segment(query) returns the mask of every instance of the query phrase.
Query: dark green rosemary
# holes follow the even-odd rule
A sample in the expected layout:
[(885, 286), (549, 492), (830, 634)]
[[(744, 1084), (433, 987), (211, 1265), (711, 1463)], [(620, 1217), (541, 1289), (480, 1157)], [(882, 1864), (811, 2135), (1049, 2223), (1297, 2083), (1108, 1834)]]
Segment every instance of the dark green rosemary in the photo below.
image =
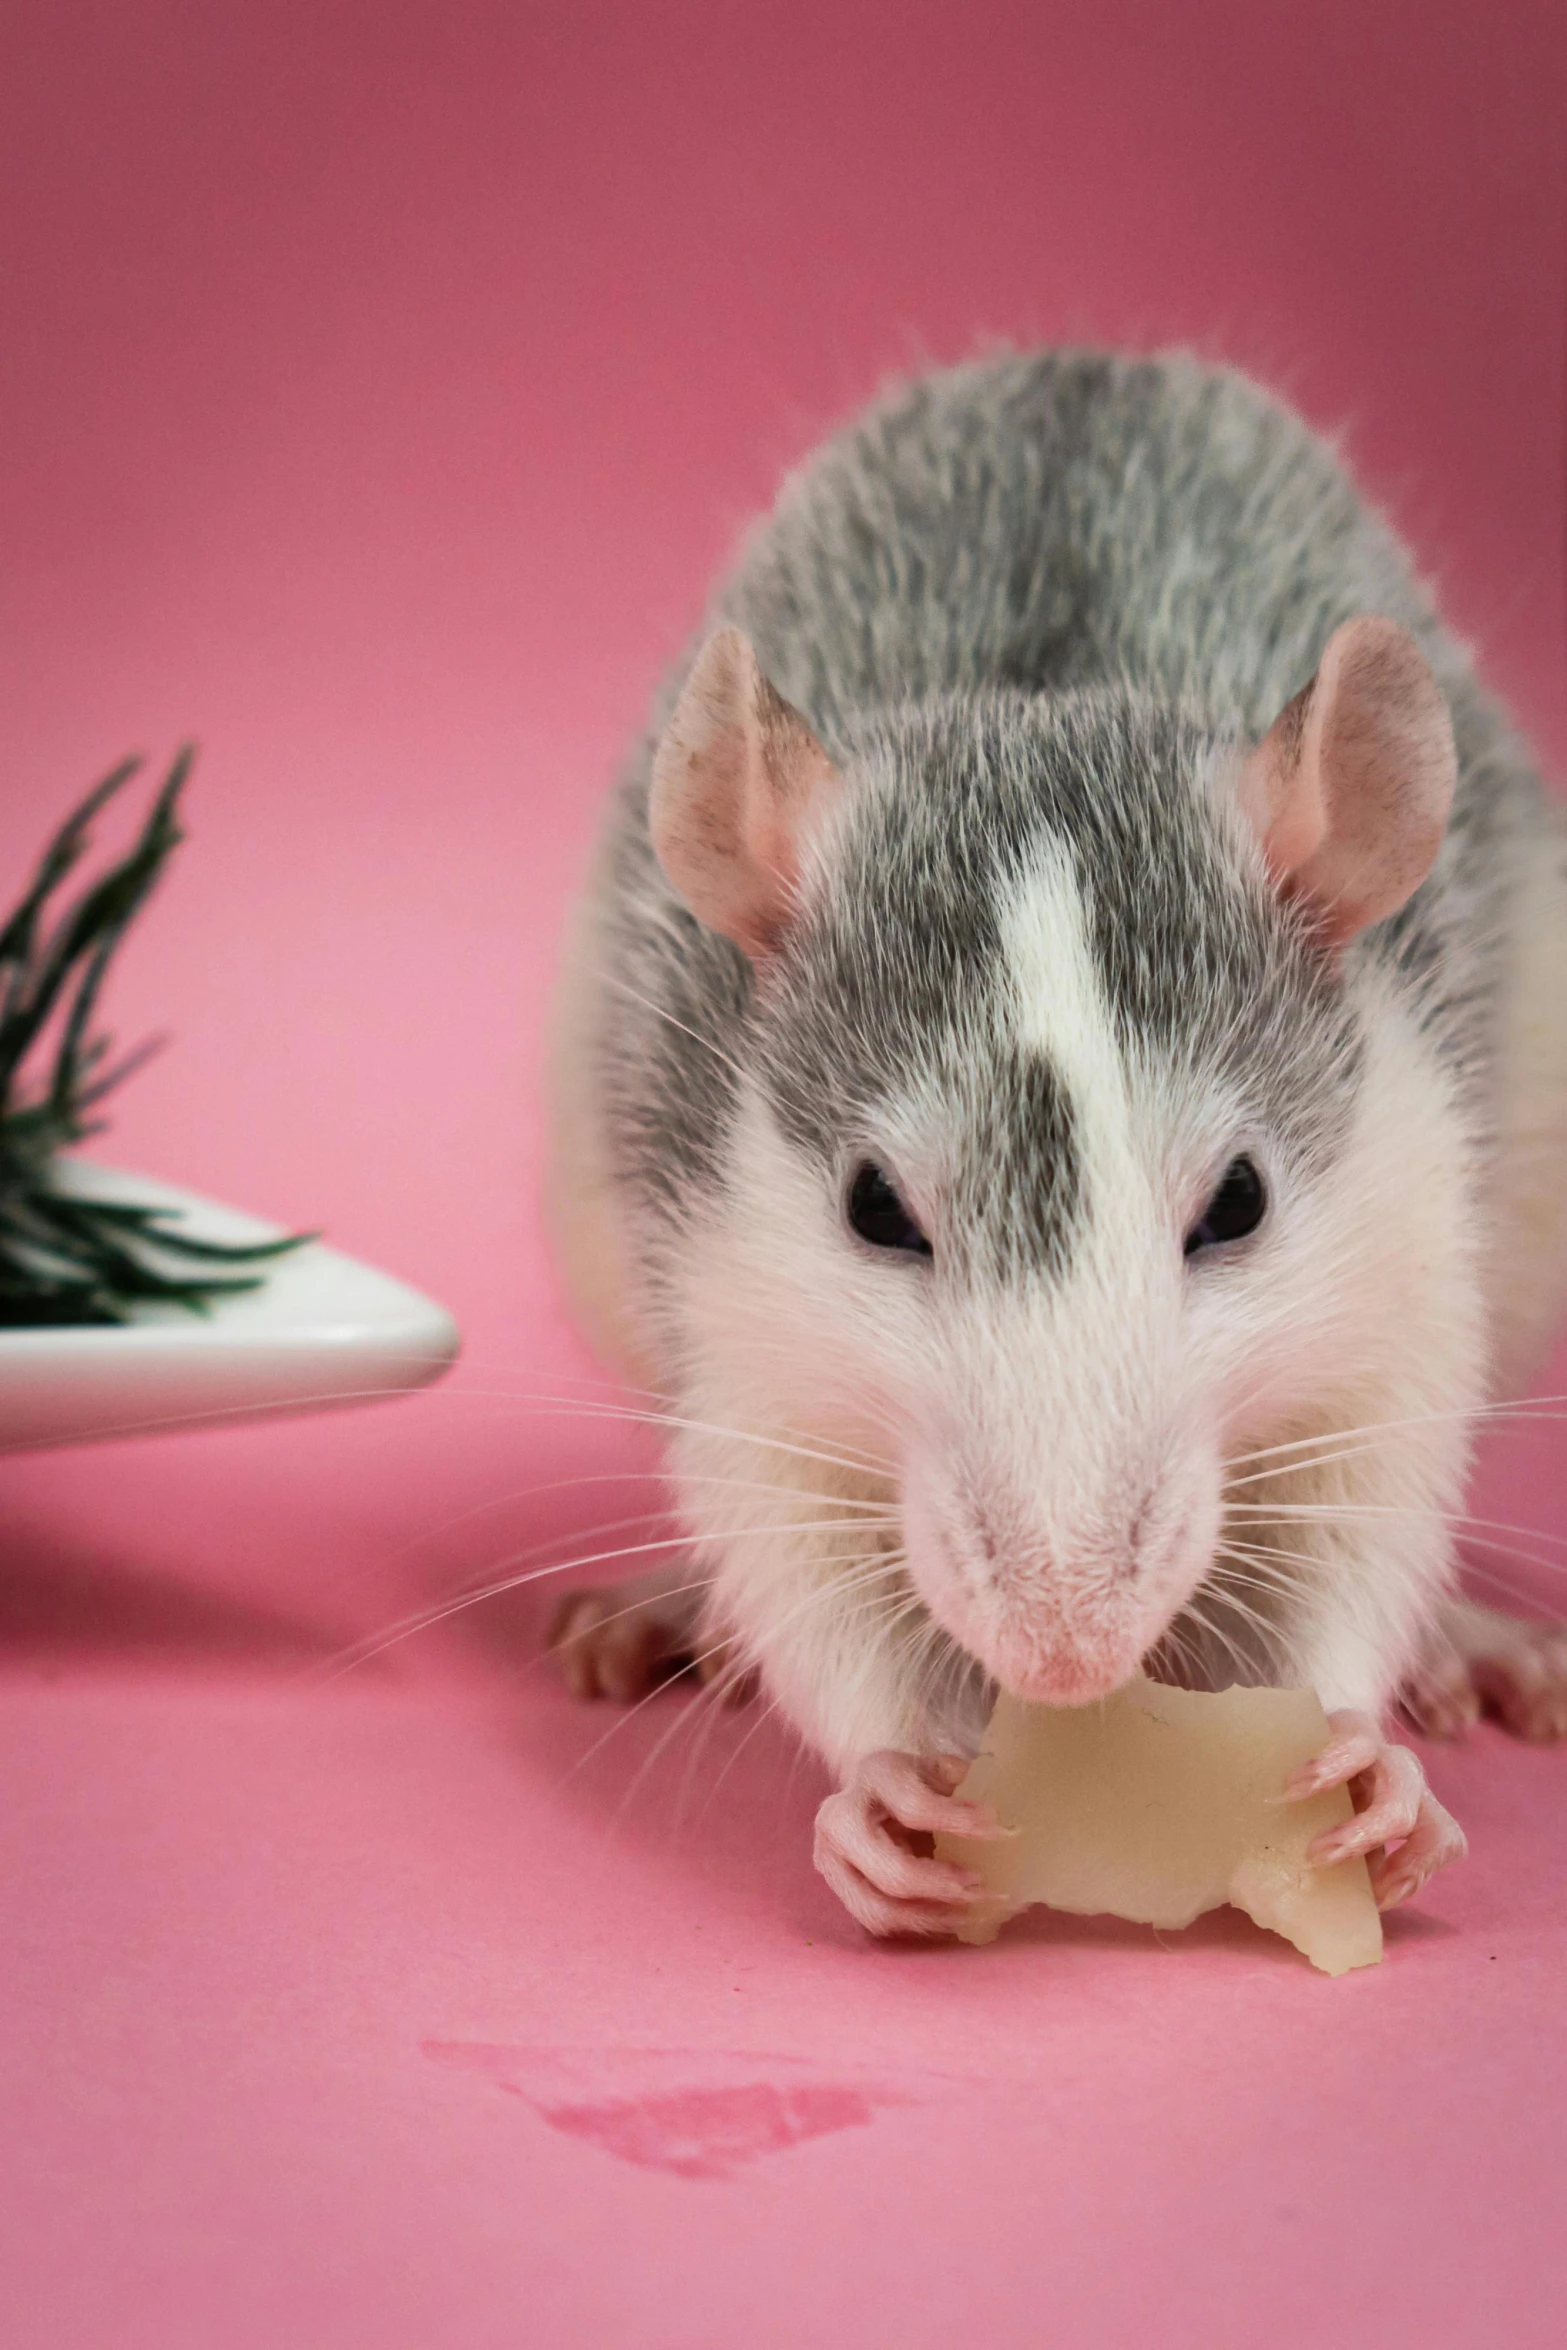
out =
[[(172, 1302), (200, 1312), (221, 1294), (257, 1288), (263, 1274), (216, 1271), (221, 1266), (255, 1265), (300, 1244), (295, 1236), (248, 1247), (206, 1243), (179, 1229), (178, 1211), (76, 1194), (60, 1185), (58, 1154), (103, 1128), (96, 1109), (152, 1048), (144, 1047), (114, 1063), (111, 1039), (94, 1028), (97, 1003), (112, 956), (182, 838), (177, 805), (194, 756), (189, 745), (176, 758), (131, 849), (63, 909), (59, 892), (89, 847), (94, 818), (141, 768), (137, 758), (123, 761), (93, 790), (50, 842), (24, 896), (0, 929), (0, 1328), (125, 1323), (139, 1304)], [(54, 1038), (47, 1079), (29, 1083), (29, 1069)]]

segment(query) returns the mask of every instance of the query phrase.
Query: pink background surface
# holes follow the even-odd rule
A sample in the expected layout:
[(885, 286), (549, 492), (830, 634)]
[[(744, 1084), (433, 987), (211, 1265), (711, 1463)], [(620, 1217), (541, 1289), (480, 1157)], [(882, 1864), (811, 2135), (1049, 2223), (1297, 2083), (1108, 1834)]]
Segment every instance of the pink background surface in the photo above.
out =
[[(1255, 367), (1347, 439), (1559, 775), (1567, 768), (1563, 470), (1567, 23), (1558, 5), (1315, 4), (581, 8), (11, 4), (3, 26), (0, 896), (72, 796), (129, 744), (204, 743), (181, 866), (126, 956), (111, 1008), (122, 1036), (171, 1025), (177, 1045), (124, 1095), (108, 1155), (329, 1234), (450, 1303), (469, 1351), (447, 1389), (375, 1412), (0, 1463), (0, 2035), (5, 2053), (0, 2338), (25, 2350), (604, 2344), (707, 2350), (813, 2341), (1554, 2344), (1563, 2338), (1567, 1763), (1484, 1734), (1431, 1765), (1475, 1852), (1394, 1934), (1382, 1971), (1330, 1985), (1232, 1919), (1164, 1947), (1137, 1929), (1038, 1921), (990, 1956), (862, 1947), (808, 1869), (815, 1777), (765, 1725), (708, 1725), (670, 1698), (621, 1726), (573, 1710), (534, 1667), (529, 1605), (479, 1610), (340, 1679), (310, 1677), (349, 1640), (519, 1559), (609, 1546), (593, 1529), (648, 1503), (643, 1433), (572, 1407), (592, 1373), (559, 1315), (535, 1225), (537, 1030), (557, 931), (607, 777), (736, 528), (789, 460), (891, 368), (1005, 335), (1187, 340)], [(1542, 1420), (1492, 1458), (1480, 1509), (1554, 1539), (1567, 1535), (1563, 1445)], [(1488, 1559), (1549, 1599), (1557, 1571)]]

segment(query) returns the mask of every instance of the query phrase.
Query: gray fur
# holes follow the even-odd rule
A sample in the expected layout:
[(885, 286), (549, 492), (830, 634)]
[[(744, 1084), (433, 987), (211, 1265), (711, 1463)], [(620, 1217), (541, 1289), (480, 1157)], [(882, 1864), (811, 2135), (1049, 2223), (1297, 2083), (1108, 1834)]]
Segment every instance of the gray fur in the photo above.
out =
[[(771, 681), (802, 711), (851, 781), (851, 814), (830, 890), (792, 934), (761, 999), (740, 951), (695, 924), (667, 886), (649, 847), (646, 811), (650, 750), (685, 673), (673, 675), (618, 801), (609, 844), (606, 950), (612, 1010), (598, 1044), (614, 1160), (642, 1205), (647, 1254), (721, 1182), (736, 1063), (759, 1070), (784, 1131), (832, 1177), (880, 1104), (934, 1081), (964, 1108), (970, 1140), (953, 1185), (977, 1265), (1056, 1264), (1069, 1246), (1077, 1184), (1070, 1104), (1052, 1071), (1017, 1064), (993, 1014), (997, 894), (1046, 835), (1067, 847), (1084, 893), (1094, 949), (1128, 1049), (1219, 1075), (1310, 1169), (1330, 1162), (1356, 1078), (1355, 969), (1364, 957), (1383, 960), (1462, 1081), (1480, 1138), (1510, 877), (1548, 823), (1531, 769), (1382, 522), (1360, 499), (1328, 447), (1250, 383), (1180, 357), (1138, 360), (1070, 350), (964, 366), (896, 390), (807, 461), (748, 540), (708, 619), (745, 628)], [(1359, 613), (1386, 614), (1416, 635), (1450, 701), (1461, 763), (1455, 817), (1435, 873), (1402, 913), (1358, 942), (1341, 977), (1331, 976), (1249, 868), (1204, 790), (1217, 749), (1254, 742), (1312, 675), (1332, 629)]]

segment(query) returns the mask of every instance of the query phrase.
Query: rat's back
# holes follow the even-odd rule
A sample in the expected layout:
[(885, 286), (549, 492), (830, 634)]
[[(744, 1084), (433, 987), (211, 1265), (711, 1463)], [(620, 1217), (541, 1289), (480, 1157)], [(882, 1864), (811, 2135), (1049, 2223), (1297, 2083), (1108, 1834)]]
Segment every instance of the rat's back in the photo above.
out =
[(1395, 538), (1361, 500), (1326, 444), (1243, 377), (1178, 356), (1151, 360), (1067, 350), (962, 366), (898, 388), (823, 447), (785, 485), (773, 515), (755, 530), (716, 608), (751, 634), (764, 670), (833, 746), (862, 714), (937, 695), (999, 687), (1035, 692), (1124, 683), (1188, 703), (1204, 720), (1254, 738), (1307, 678), (1336, 624), (1375, 611), (1410, 627), (1439, 659), (1441, 634)]

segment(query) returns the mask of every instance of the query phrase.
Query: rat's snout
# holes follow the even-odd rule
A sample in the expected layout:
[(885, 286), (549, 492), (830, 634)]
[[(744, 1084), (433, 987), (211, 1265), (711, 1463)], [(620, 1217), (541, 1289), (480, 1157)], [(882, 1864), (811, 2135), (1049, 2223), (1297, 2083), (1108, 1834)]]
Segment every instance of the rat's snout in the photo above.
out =
[(1043, 1460), (1031, 1478), (989, 1463), (981, 1470), (961, 1451), (912, 1467), (904, 1487), (910, 1574), (933, 1617), (1006, 1690), (1033, 1701), (1072, 1705), (1090, 1702), (1125, 1683), (1189, 1597), (1210, 1563), (1219, 1515), (1216, 1454), (1209, 1474), (1200, 1448), (1171, 1446), (1155, 1474), (1109, 1476), (1098, 1492), (1073, 1491), (1073, 1481)]

